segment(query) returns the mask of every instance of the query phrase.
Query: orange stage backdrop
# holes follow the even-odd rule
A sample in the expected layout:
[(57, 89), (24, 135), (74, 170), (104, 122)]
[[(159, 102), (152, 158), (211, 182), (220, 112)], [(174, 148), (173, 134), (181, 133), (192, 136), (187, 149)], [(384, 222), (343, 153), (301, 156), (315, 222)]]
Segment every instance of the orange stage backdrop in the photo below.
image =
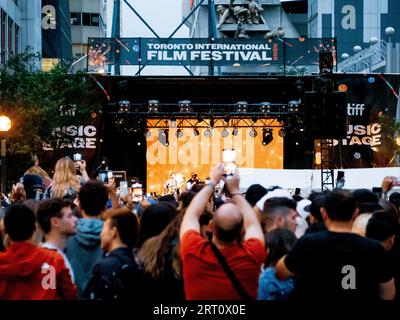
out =
[(179, 138), (176, 137), (177, 128), (170, 128), (168, 136), (169, 143), (168, 147), (159, 142), (159, 129), (150, 129), (151, 134), (147, 139), (147, 180), (148, 192), (152, 192), (163, 193), (165, 183), (172, 171), (189, 179), (192, 172), (196, 172), (199, 179), (204, 181), (210, 174), (210, 170), (214, 164), (221, 162), (222, 149), (235, 149), (237, 154), (237, 167), (254, 168), (283, 169), (283, 139), (278, 134), (279, 128), (273, 128), (273, 141), (266, 146), (262, 146), (262, 128), (256, 128), (257, 134), (255, 138), (250, 137), (249, 133), (252, 128), (238, 128), (238, 133), (235, 137), (232, 133), (233, 128), (227, 128), (229, 135), (224, 138), (221, 134), (224, 128), (213, 128), (211, 137), (204, 136), (205, 129), (198, 129), (199, 135), (195, 137), (193, 129), (186, 128), (182, 129), (183, 133), (183, 137)]

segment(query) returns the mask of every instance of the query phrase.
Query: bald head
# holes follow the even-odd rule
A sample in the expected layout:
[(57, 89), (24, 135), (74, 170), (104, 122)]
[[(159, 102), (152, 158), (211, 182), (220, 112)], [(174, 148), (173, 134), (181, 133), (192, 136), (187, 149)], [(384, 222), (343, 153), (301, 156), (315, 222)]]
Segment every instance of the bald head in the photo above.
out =
[(228, 243), (232, 242), (238, 239), (243, 226), (243, 218), (242, 214), (239, 209), (236, 205), (231, 203), (221, 205), (213, 217), (214, 233), (218, 240)]

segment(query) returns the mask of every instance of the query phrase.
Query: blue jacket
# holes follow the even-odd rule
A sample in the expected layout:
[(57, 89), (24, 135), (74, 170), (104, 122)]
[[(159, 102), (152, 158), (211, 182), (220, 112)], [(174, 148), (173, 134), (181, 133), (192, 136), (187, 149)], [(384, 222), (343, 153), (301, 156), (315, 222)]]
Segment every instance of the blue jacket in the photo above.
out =
[(100, 245), (100, 235), (103, 225), (103, 221), (99, 219), (79, 219), (77, 223), (77, 234), (69, 238), (66, 250), (66, 255), (69, 260), (75, 275), (75, 282), (78, 288), (78, 297), (81, 297), (92, 274), (93, 267), (95, 266), (102, 257), (104, 253)]

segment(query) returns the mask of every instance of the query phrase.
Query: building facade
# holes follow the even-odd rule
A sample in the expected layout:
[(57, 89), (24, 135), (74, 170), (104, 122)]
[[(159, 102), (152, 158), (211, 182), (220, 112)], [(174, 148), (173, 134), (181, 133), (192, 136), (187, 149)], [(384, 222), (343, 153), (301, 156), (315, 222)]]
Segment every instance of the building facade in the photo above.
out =
[(88, 42), (88, 38), (95, 37), (103, 38), (107, 36), (107, 0), (69, 0), (70, 10), (70, 16), (72, 39), (72, 48), (73, 58), (75, 62), (73, 66), (74, 70), (86, 68), (86, 61), (85, 57), (87, 53)]
[[(308, 29), (309, 37), (313, 38), (320, 37), (336, 37), (339, 61), (343, 65), (338, 68), (345, 72), (400, 72), (400, 66), (396, 66), (396, 61), (400, 60), (400, 1), (396, 0), (308, 0)], [(388, 26), (394, 29), (389, 32), (387, 30)], [(344, 61), (355, 56), (351, 61), (346, 62)], [(391, 60), (388, 64), (385, 60)]]
[[(307, 2), (303, 0), (297, 0), (286, 3), (284, 3), (279, 0), (259, 0), (255, 1), (239, 0), (234, 1), (230, 10), (230, 15), (226, 10), (230, 7), (231, 0), (214, 0), (215, 4), (215, 23), (216, 27), (215, 34), (216, 38), (234, 38), (257, 39), (266, 39), (267, 36), (273, 37), (277, 34), (289, 38), (298, 38), (302, 36), (307, 36)], [(190, 30), (190, 38), (209, 38), (209, 14), (208, 1), (204, 1), (200, 8), (185, 22)], [(239, 74), (252, 75), (275, 73), (279, 72), (273, 66), (269, 67), (261, 66), (220, 67), (220, 75), (235, 75)], [(241, 24), (237, 23), (241, 10), (250, 6), (252, 2), (257, 2), (259, 18), (257, 22), (245, 21)], [(182, 5), (183, 18), (187, 17), (192, 9), (201, 1), (199, 0), (183, 0)], [(208, 75), (208, 67), (192, 67), (191, 70), (196, 75)]]
[(58, 63), (64, 64), (68, 64), (72, 62), (72, 46), (71, 37), (70, 14), (69, 4), (68, 1), (60, 0), (42, 0), (42, 21), (41, 25), (42, 29), (42, 70), (48, 70)]
[(11, 56), (22, 52), (29, 47), (35, 53), (39, 52), (40, 54), (42, 45), (40, 28), (41, 14), (41, 0), (0, 0), (0, 63), (3, 64), (9, 60)]

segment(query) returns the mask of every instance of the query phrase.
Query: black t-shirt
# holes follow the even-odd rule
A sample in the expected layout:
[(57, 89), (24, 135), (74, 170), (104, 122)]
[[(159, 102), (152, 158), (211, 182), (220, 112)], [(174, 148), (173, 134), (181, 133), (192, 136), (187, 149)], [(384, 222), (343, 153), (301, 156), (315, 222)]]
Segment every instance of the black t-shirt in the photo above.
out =
[[(285, 264), (289, 270), (297, 275), (296, 280), (295, 295), (297, 299), (335, 300), (354, 299), (374, 300), (379, 298), (378, 292), (380, 283), (388, 282), (392, 277), (388, 256), (379, 242), (364, 238), (356, 234), (325, 231), (307, 235), (299, 239), (285, 259)], [(355, 274), (355, 281), (351, 282), (352, 274)], [(355, 289), (347, 287), (355, 284)]]

